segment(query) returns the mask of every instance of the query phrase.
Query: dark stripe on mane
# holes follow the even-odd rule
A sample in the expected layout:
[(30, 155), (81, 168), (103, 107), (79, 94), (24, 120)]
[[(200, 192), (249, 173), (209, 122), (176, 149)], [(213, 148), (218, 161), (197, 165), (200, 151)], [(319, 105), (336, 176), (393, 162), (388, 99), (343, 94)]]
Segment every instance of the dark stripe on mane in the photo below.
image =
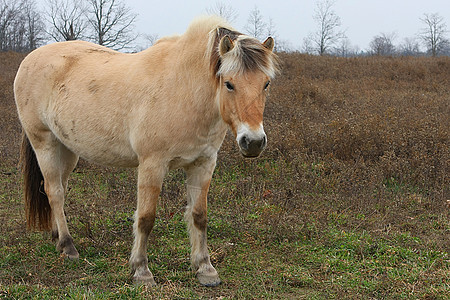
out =
[(268, 69), (269, 65), (269, 59), (270, 51), (263, 46), (260, 42), (254, 39), (242, 39), (240, 42), (242, 53), (242, 62), (244, 66), (245, 71), (261, 69), (259, 68), (262, 66)]
[(214, 77), (216, 77), (221, 65), (221, 61), (218, 49), (218, 46), (220, 41), (224, 36), (228, 35), (233, 42), (237, 39), (238, 36), (242, 35), (242, 33), (225, 28), (221, 27), (217, 28), (216, 32), (213, 46), (213, 50), (211, 54), (210, 63), (212, 73)]
[(276, 69), (273, 71), (278, 72), (278, 61), (276, 55), (270, 50), (265, 47), (261, 42), (254, 38), (242, 34), (242, 33), (225, 28), (220, 27), (215, 30), (214, 37), (213, 48), (211, 52), (210, 63), (211, 72), (216, 79), (218, 79), (220, 74), (219, 73), (223, 64), (222, 59), (219, 54), (219, 44), (222, 38), (227, 35), (233, 42), (236, 46), (230, 52), (231, 57), (227, 57), (226, 59), (234, 59), (236, 62), (234, 71), (239, 72), (245, 72), (259, 70), (263, 70), (261, 71)]

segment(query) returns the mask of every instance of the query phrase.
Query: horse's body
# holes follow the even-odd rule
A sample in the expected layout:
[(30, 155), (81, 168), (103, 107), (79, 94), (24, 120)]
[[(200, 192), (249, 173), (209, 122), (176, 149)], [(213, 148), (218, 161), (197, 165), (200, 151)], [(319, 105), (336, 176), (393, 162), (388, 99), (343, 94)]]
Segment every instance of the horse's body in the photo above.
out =
[[(148, 236), (153, 226), (157, 201), (163, 179), (169, 169), (184, 168), (187, 174), (188, 207), (185, 216), (190, 232), (192, 251), (191, 255), (192, 267), (203, 285), (216, 285), (221, 282), (216, 271), (210, 262), (206, 241), (206, 196), (219, 149), (229, 125), (236, 137), (241, 151), (245, 156), (257, 156), (265, 146), (266, 139), (262, 126), (265, 92), (269, 80), (276, 72), (276, 58), (272, 53), (273, 41), (270, 37), (264, 44), (231, 30), (228, 25), (218, 18), (204, 18), (193, 23), (184, 35), (162, 39), (149, 49), (135, 54), (124, 54), (90, 43), (78, 41), (51, 44), (35, 50), (24, 59), (17, 74), (14, 86), (18, 112), (25, 133), (22, 152), (28, 226), (53, 231), (53, 236), (58, 239), (57, 248), (70, 258), (77, 258), (78, 254), (68, 230), (63, 210), (64, 196), (69, 175), (80, 157), (103, 165), (138, 168), (138, 202), (134, 225), (135, 239), (130, 262), (136, 281), (154, 285), (154, 279), (147, 266), (146, 249)], [(39, 191), (43, 179), (45, 194)]]
[[(199, 156), (210, 156), (218, 150), (226, 130), (226, 126), (221, 120), (217, 110), (212, 110), (203, 104), (214, 97), (210, 88), (201, 86), (205, 91), (198, 91), (190, 86), (198, 83), (200, 78), (191, 78), (198, 73), (191, 69), (197, 66), (191, 62), (202, 60), (198, 53), (194, 53), (192, 60), (177, 63), (180, 45), (173, 40), (163, 41), (146, 51), (135, 54), (123, 54), (90, 43), (79, 41), (50, 44), (32, 53), (24, 60), (16, 81), (16, 94), (18, 98), (25, 94), (28, 99), (39, 99), (39, 101), (17, 102), (21, 117), (27, 113), (41, 112), (46, 115), (36, 120), (50, 130), (60, 142), (73, 152), (88, 160), (111, 166), (137, 167), (143, 150), (148, 153), (163, 153), (167, 164), (177, 158), (181, 161), (191, 162)], [(206, 98), (198, 101), (198, 93)]]

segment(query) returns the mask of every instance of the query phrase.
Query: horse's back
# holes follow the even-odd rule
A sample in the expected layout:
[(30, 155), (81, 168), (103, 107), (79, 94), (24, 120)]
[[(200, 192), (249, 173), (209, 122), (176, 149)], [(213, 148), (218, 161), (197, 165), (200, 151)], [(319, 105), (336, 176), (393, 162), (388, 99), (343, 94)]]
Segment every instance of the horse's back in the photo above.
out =
[[(80, 75), (79, 69), (94, 68), (100, 58), (104, 56), (103, 61), (119, 55), (124, 55), (106, 48), (96, 45), (92, 43), (80, 41), (71, 41), (69, 42), (62, 42), (46, 45), (35, 50), (25, 57), (18, 70), (15, 80), (14, 85), (16, 100), (19, 110), (21, 109), (25, 101), (27, 105), (32, 101), (38, 101), (42, 103), (51, 98), (54, 88), (58, 85), (64, 85), (68, 81), (74, 82)], [(86, 76), (89, 70), (85, 70), (81, 75)]]
[(89, 42), (81, 41), (68, 41), (66, 42), (59, 42), (46, 45), (36, 49), (26, 56), (19, 68), (18, 74), (24, 71), (28, 72), (32, 72), (35, 70), (40, 72), (45, 71), (42, 68), (51, 64), (53, 72), (63, 67), (68, 59), (79, 59), (91, 53), (99, 53), (113, 55), (121, 55), (121, 53), (112, 50)]
[[(127, 64), (127, 55), (91, 43), (78, 41), (49, 44), (29, 53), (20, 66), (14, 84), (15, 97), (20, 120), (27, 135), (36, 137), (50, 131), (60, 141), (71, 150), (85, 158), (104, 164), (111, 164), (125, 166), (133, 166), (137, 164), (135, 154), (128, 142), (128, 130), (127, 121), (129, 117), (124, 107), (128, 104), (124, 98), (119, 96), (125, 93), (116, 83), (124, 78), (121, 74)], [(115, 100), (122, 99), (122, 103)]]

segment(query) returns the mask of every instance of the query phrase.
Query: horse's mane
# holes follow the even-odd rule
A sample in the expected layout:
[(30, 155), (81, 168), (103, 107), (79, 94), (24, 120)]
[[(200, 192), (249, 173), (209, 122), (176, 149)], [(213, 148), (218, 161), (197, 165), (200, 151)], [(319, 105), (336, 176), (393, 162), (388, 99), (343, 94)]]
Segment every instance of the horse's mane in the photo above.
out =
[[(268, 76), (272, 78), (279, 70), (279, 64), (277, 56), (272, 51), (268, 49), (257, 39), (241, 33), (236, 30), (222, 18), (215, 16), (208, 16), (199, 18), (192, 22), (184, 36), (195, 38), (207, 37), (205, 56), (209, 64), (213, 76), (217, 79), (224, 73), (240, 73), (259, 70), (264, 72)], [(221, 39), (227, 35), (233, 42), (234, 48), (222, 57), (219, 54), (219, 44)]]

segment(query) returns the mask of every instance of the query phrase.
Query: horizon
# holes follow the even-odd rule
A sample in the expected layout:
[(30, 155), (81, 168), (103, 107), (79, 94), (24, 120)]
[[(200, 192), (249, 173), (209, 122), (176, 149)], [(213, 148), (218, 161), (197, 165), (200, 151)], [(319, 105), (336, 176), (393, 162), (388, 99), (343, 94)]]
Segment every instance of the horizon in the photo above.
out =
[[(256, 7), (260, 12), (266, 23), (271, 18), (276, 32), (274, 36), (276, 41), (290, 45), (290, 49), (294, 51), (301, 50), (304, 38), (317, 29), (317, 24), (312, 20), (317, 1), (310, 1), (302, 0), (298, 1), (290, 0), (280, 3), (264, 0), (256, 2), (242, 2), (237, 0), (219, 1), (194, 0), (189, 2), (177, 0), (168, 2), (156, 3), (143, 0), (129, 0), (122, 2), (134, 12), (138, 14), (135, 24), (135, 32), (141, 35), (156, 35), (160, 38), (166, 36), (183, 33), (191, 22), (198, 16), (207, 14), (207, 9), (220, 2), (234, 9), (237, 14), (236, 21), (230, 24), (241, 32), (246, 33), (245, 27), (251, 11)], [(344, 31), (352, 47), (356, 47), (361, 51), (368, 51), (371, 39), (383, 33), (395, 36), (393, 41), (395, 45), (402, 44), (405, 38), (417, 38), (417, 34), (424, 25), (420, 19), (427, 13), (437, 13), (443, 18), (447, 28), (447, 38), (449, 34), (450, 8), (450, 1), (440, 0), (430, 0), (425, 3), (419, 0), (405, 1), (394, 1), (382, 0), (376, 1), (336, 0), (332, 8), (341, 21), (340, 29)], [(40, 9), (45, 11), (45, 0), (37, 0)], [(136, 46), (146, 46), (144, 41), (141, 37)]]

